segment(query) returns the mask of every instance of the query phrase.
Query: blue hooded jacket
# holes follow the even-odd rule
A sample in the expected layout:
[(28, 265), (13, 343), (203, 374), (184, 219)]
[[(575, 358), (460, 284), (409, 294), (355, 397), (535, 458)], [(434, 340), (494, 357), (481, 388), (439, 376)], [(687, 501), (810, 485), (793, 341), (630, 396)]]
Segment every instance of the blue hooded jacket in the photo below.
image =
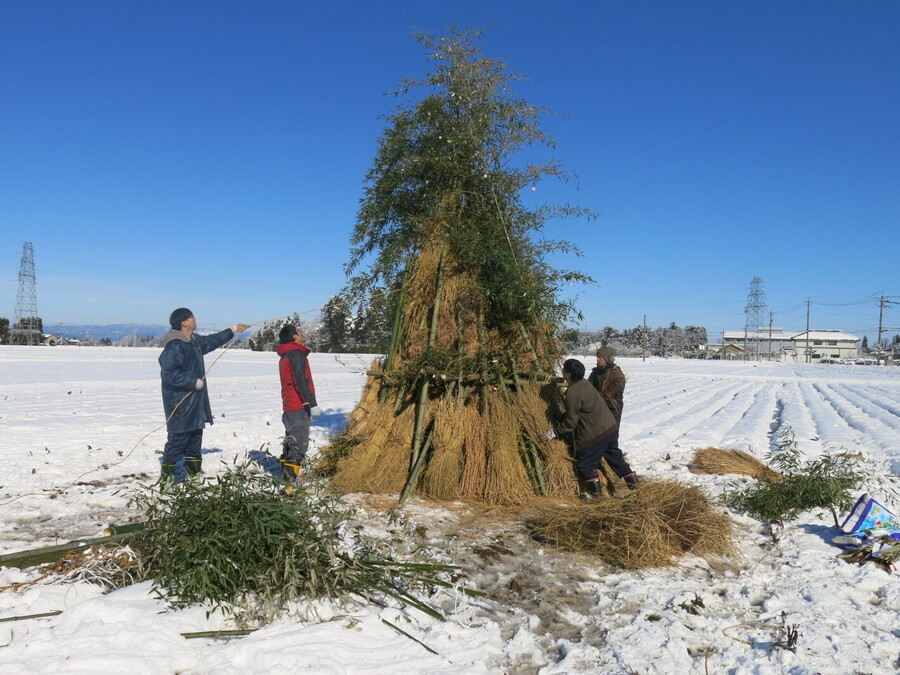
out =
[(213, 423), (207, 387), (196, 391), (196, 382), (205, 376), (205, 367), (203, 355), (223, 345), (233, 338), (234, 334), (230, 328), (212, 335), (200, 336), (195, 334), (189, 339), (179, 330), (170, 330), (164, 337), (164, 348), (158, 359), (161, 369), (162, 395), (168, 433), (182, 433), (203, 429), (206, 423)]

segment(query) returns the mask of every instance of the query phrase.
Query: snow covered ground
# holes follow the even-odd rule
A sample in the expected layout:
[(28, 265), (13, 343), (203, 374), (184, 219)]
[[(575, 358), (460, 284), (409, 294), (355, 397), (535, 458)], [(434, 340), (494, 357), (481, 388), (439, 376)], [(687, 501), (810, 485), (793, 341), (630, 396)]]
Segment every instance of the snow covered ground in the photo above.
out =
[[(413, 610), (371, 605), (297, 607), (297, 614), (319, 617), (285, 619), (242, 638), (186, 639), (181, 633), (231, 628), (226, 618), (199, 608), (165, 613), (145, 582), (106, 594), (88, 583), (44, 584), (0, 591), (0, 673), (241, 673), (296, 672), (319, 673), (894, 673), (900, 671), (900, 574), (890, 575), (870, 564), (860, 567), (838, 560), (831, 514), (803, 513), (775, 542), (758, 522), (737, 515), (742, 556), (712, 564), (690, 557), (679, 567), (640, 572), (616, 570), (588, 557), (541, 547), (526, 535), (520, 511), (437, 504), (413, 498), (404, 509), (408, 519), (390, 525), (382, 512), (388, 498), (351, 494), (371, 532), (403, 536), (432, 547), (437, 557), (463, 566), (467, 584), (488, 594), (475, 601), (445, 592), (433, 599), (450, 617), (441, 623)], [(99, 535), (105, 526), (135, 519), (127, 504), (130, 485), (155, 481), (165, 438), (155, 348), (0, 347), (0, 554)], [(900, 474), (900, 368), (837, 365), (759, 364), (653, 359), (619, 361), (629, 378), (621, 443), (634, 467), (649, 478), (675, 478), (718, 495), (731, 478), (692, 474), (687, 467), (696, 447), (739, 448), (763, 458), (779, 438), (774, 432), (789, 426), (807, 457), (834, 452), (862, 453), (871, 471)], [(217, 473), (224, 462), (268, 449), (277, 455), (281, 428), (276, 355), (229, 349), (207, 356), (214, 423), (204, 435), (204, 470)], [(312, 430), (314, 447), (341, 426), (359, 397), (369, 356), (313, 354), (311, 362), (323, 413)], [(800, 627), (796, 651), (777, 648), (774, 624)], [(35, 572), (0, 567), (0, 587), (35, 578)], [(2, 618), (61, 610), (51, 617), (5, 622)], [(382, 619), (404, 628), (417, 642), (394, 631)], [(882, 493), (875, 496), (889, 507), (900, 507)]]

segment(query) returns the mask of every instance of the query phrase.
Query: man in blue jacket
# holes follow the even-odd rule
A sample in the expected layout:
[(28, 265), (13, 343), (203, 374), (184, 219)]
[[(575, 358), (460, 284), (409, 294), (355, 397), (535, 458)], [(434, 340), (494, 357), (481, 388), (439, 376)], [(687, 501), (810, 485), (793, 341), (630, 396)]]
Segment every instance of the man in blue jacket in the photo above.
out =
[(183, 458), (188, 477), (195, 477), (200, 473), (202, 460), (201, 451), (203, 429), (206, 423), (212, 424), (213, 420), (206, 383), (205, 365), (203, 355), (216, 349), (231, 340), (235, 334), (247, 330), (250, 325), (240, 323), (216, 334), (203, 336), (194, 334), (197, 324), (194, 314), (187, 308), (178, 308), (171, 313), (170, 320), (171, 330), (164, 335), (164, 348), (158, 360), (161, 368), (162, 395), (168, 433), (162, 460), (161, 483), (174, 481), (176, 463)]

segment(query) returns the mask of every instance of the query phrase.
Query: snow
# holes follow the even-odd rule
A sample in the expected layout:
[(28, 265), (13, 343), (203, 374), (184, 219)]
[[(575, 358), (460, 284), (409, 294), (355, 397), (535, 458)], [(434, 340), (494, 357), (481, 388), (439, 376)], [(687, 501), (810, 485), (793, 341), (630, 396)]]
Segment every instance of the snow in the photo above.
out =
[[(368, 533), (413, 539), (431, 548), (438, 559), (463, 566), (465, 583), (487, 594), (478, 600), (444, 590), (431, 599), (449, 618), (442, 623), (413, 609), (359, 602), (338, 606), (298, 602), (291, 615), (244, 637), (187, 639), (181, 633), (235, 628), (228, 618), (200, 607), (166, 612), (145, 582), (107, 593), (87, 582), (29, 585), (0, 591), (0, 618), (63, 610), (56, 616), (0, 623), (0, 673), (184, 673), (544, 673), (896, 673), (900, 667), (900, 578), (873, 566), (843, 563), (830, 539), (839, 533), (829, 513), (805, 512), (774, 539), (760, 523), (737, 514), (741, 556), (712, 563), (689, 557), (678, 567), (632, 572), (609, 567), (588, 556), (546, 548), (529, 538), (519, 511), (409, 500), (399, 522), (389, 522), (383, 511), (395, 501), (385, 496), (349, 495)], [(95, 347), (0, 347), (0, 554), (99, 535), (108, 524), (134, 521), (137, 515), (128, 507), (129, 487), (154, 481), (165, 440), (156, 349)], [(807, 458), (834, 452), (861, 453), (870, 472), (900, 474), (900, 367), (630, 359), (618, 361), (628, 377), (621, 443), (633, 467), (648, 478), (675, 478), (716, 496), (734, 477), (696, 475), (687, 468), (696, 447), (744, 449), (762, 458), (778, 444), (778, 431), (790, 427)], [(204, 435), (204, 471), (215, 473), (227, 461), (277, 449), (282, 432), (276, 358), (272, 354), (223, 349), (206, 357), (215, 423)], [(312, 354), (311, 363), (323, 414), (315, 421), (311, 441), (316, 448), (343, 425), (360, 394), (370, 356)], [(0, 588), (36, 578), (36, 570), (0, 567)], [(799, 627), (796, 652), (775, 647), (780, 625)], [(875, 494), (889, 508), (899, 507), (888, 494)], [(419, 642), (394, 631), (385, 621), (400, 627)]]

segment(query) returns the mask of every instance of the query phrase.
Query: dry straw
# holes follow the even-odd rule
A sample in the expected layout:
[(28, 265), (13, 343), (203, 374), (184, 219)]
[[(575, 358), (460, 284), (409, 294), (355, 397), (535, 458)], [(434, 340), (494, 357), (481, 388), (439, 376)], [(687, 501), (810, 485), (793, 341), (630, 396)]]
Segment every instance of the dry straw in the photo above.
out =
[(471, 499), (481, 501), (485, 491), (485, 481), (487, 458), (486, 440), (487, 436), (483, 417), (479, 412), (477, 406), (481, 406), (480, 399), (467, 408), (467, 423), (465, 427), (465, 439), (463, 448), (463, 466), (460, 487), (460, 496)]
[[(456, 259), (440, 235), (441, 228), (453, 225), (436, 220), (428, 225), (435, 236), (417, 253), (404, 291), (388, 374), (369, 377), (358, 407), (349, 416), (347, 428), (322, 453), (321, 470), (332, 475), (335, 487), (346, 492), (400, 493), (401, 501), (414, 490), (440, 500), (463, 499), (502, 505), (528, 504), (540, 495), (572, 497), (578, 493), (572, 463), (564, 443), (541, 440), (554, 416), (549, 393), (541, 389), (552, 375), (548, 364), (554, 359), (552, 336), (546, 326), (513, 326), (513, 330), (501, 330), (484, 322), (486, 302), (476, 272)], [(530, 382), (535, 370), (542, 373), (542, 385)], [(555, 397), (560, 398), (556, 384), (548, 385)], [(376, 361), (370, 369), (377, 372), (384, 366)]]
[(696, 449), (691, 464), (691, 471), (695, 473), (720, 475), (733, 474), (743, 474), (759, 480), (777, 480), (781, 478), (780, 474), (755, 457), (746, 452), (734, 449), (727, 450), (711, 447)]
[(727, 516), (716, 511), (700, 488), (686, 486), (676, 481), (649, 482), (623, 498), (601, 498), (579, 506), (543, 505), (538, 507), (530, 524), (533, 533), (536, 537), (559, 547), (595, 555), (607, 563), (630, 569), (652, 568), (676, 564), (677, 558), (686, 554), (694, 554), (706, 558), (735, 554), (733, 524)]
[(527, 503), (533, 499), (534, 491), (519, 450), (519, 438), (520, 426), (513, 407), (504, 400), (499, 392), (488, 389), (486, 393), (487, 407), (487, 436), (486, 443), (490, 451), (487, 456), (484, 499), (487, 503), (506, 505), (519, 505)]
[(466, 426), (469, 422), (469, 416), (463, 402), (453, 397), (447, 397), (437, 404), (434, 417), (434, 453), (424, 473), (422, 483), (422, 492), (435, 499), (446, 500), (455, 499), (459, 489), (461, 456), (465, 439)]

